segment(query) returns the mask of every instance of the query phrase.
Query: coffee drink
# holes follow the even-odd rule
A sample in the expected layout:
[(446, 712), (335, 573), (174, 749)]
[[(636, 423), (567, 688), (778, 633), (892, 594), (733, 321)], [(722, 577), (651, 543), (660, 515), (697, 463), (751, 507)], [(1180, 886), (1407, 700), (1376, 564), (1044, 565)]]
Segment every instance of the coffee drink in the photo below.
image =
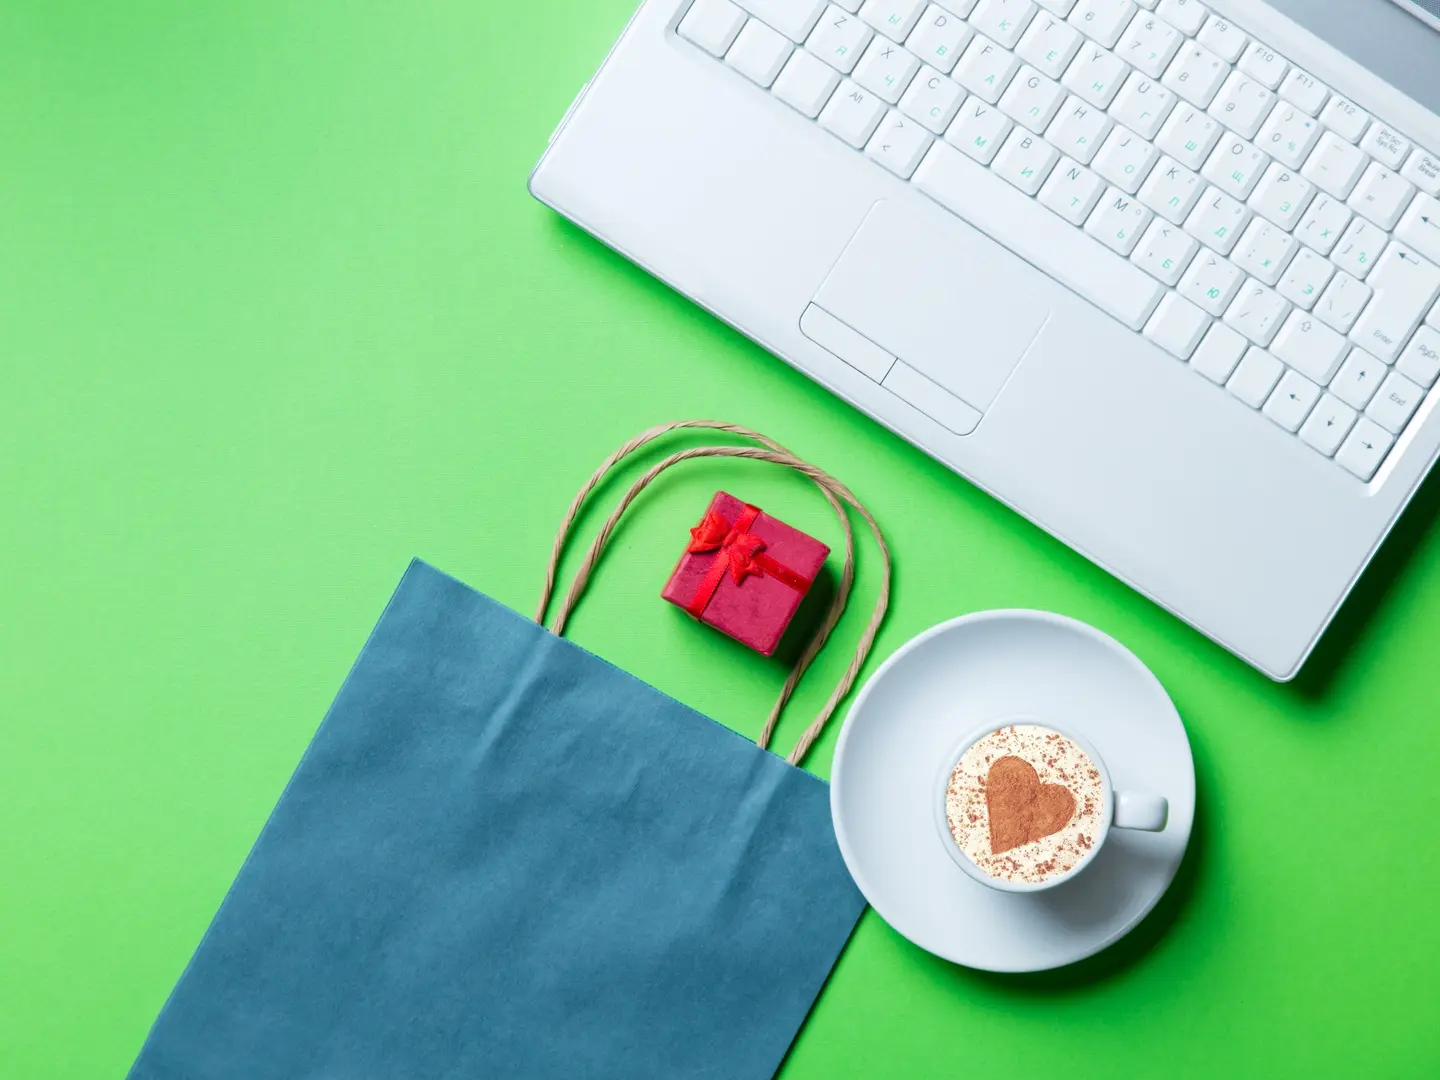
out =
[(970, 861), (988, 876), (1017, 884), (1041, 884), (1070, 872), (1091, 854), (1104, 820), (1104, 782), (1099, 767), (1081, 747), (1061, 733), (1036, 724), (1018, 724), (992, 731), (966, 749), (950, 776), (946, 794), (946, 811), (951, 837)]

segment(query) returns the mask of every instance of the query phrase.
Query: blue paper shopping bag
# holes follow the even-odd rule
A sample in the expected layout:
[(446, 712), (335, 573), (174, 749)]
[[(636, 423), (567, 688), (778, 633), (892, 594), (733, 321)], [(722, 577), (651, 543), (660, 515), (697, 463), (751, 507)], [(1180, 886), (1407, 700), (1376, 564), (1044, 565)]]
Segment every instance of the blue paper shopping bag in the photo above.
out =
[(153, 1029), (130, 1074), (133, 1080), (420, 1080), (424, 1078), (763, 1078), (774, 1074), (864, 908), (831, 833), (827, 784), (418, 560), (410, 566)]

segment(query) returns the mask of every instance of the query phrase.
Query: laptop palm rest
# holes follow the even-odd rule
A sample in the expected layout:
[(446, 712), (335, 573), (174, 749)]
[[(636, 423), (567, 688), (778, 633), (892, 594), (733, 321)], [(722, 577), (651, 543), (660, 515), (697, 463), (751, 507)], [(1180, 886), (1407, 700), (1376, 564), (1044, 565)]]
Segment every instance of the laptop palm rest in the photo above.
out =
[(813, 304), (900, 361), (882, 382), (907, 400), (929, 380), (980, 413), (987, 410), (1050, 316), (1043, 303), (1037, 306), (1035, 271), (1016, 257), (967, 226), (888, 201), (880, 201), (872, 209), (815, 296)]

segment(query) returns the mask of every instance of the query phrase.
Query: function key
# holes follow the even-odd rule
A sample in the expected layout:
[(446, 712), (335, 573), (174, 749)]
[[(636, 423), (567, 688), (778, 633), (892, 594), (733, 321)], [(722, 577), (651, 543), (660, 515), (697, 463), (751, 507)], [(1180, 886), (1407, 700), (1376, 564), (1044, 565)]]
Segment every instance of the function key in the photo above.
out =
[(1207, 8), (1197, 0), (1161, 0), (1156, 12), (1186, 35), (1193, 36), (1198, 32), (1209, 13)]
[(1371, 118), (1369, 114), (1354, 103), (1345, 98), (1336, 96), (1325, 107), (1320, 118), (1322, 123), (1340, 137), (1351, 143), (1357, 142), (1366, 131)]
[(1317, 117), (1329, 96), (1329, 89), (1311, 75), (1298, 68), (1292, 68), (1281, 84), (1279, 91), (1281, 97), (1312, 117)]
[(1230, 63), (1235, 63), (1240, 57), (1249, 40), (1247, 36), (1231, 23), (1217, 16), (1208, 20), (1198, 34), (1198, 41)]
[(1238, 66), (1271, 90), (1278, 89), (1290, 65), (1287, 60), (1268, 47), (1257, 41), (1251, 43), (1242, 56)]

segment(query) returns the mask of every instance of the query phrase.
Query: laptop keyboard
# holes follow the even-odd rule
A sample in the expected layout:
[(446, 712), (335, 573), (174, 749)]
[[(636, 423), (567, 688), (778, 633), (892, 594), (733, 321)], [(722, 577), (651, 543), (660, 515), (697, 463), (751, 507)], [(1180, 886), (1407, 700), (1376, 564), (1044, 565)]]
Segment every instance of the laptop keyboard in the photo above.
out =
[(1194, 0), (695, 0), (679, 24), (680, 35), (1103, 309), (1363, 481), (1372, 479), (1440, 373), (1440, 156), (1290, 64), (1284, 56)]

